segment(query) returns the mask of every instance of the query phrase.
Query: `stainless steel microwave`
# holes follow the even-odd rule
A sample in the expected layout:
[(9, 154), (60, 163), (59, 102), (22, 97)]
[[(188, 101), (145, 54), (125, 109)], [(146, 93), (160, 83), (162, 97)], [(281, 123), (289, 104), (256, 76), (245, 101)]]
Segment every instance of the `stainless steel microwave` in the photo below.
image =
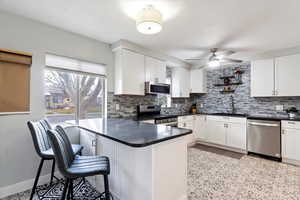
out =
[(145, 85), (145, 93), (148, 94), (170, 94), (170, 86), (169, 84), (157, 83), (146, 82)]

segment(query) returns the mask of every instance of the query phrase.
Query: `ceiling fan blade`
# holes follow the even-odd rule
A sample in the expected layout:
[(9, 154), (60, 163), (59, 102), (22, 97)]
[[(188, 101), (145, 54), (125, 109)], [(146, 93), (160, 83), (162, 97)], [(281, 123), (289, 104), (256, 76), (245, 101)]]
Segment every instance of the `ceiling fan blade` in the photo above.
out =
[(219, 60), (222, 62), (226, 62), (233, 63), (242, 63), (243, 61), (244, 60), (233, 59), (227, 58), (223, 58)]
[(189, 58), (184, 60), (189, 61), (195, 61), (202, 60), (206, 60), (208, 59), (200, 58)]
[(231, 55), (235, 53), (235, 51), (227, 50), (223, 50), (225, 51), (218, 51), (215, 53), (217, 57), (222, 56), (222, 57), (226, 57)]
[(195, 67), (197, 69), (199, 69), (207, 67), (207, 65), (200, 65)]

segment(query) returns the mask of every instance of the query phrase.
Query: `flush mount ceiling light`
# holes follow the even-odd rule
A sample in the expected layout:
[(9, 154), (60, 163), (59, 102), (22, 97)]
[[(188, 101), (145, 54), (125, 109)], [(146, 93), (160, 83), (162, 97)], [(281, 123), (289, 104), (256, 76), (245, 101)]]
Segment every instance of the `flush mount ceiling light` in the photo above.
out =
[(139, 12), (137, 16), (136, 23), (137, 29), (140, 33), (147, 34), (155, 34), (161, 31), (162, 27), (162, 16), (160, 12), (151, 5), (148, 5)]
[(220, 63), (218, 59), (213, 59), (209, 61), (208, 65), (211, 67), (216, 67), (220, 66)]

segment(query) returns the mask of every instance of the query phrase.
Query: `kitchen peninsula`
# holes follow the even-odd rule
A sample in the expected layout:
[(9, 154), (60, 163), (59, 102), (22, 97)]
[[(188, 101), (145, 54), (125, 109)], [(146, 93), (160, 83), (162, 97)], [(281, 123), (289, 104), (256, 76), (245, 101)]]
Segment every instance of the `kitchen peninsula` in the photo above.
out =
[(94, 133), (98, 136), (97, 145), (97, 154), (109, 156), (111, 163), (110, 185), (112, 193), (116, 199), (125, 200), (183, 200), (187, 199), (187, 135), (192, 134), (191, 130), (172, 127), (168, 126), (149, 124), (130, 120), (118, 119), (107, 119), (106, 131), (102, 131), (103, 127), (102, 119), (87, 119), (79, 121), (79, 127), (87, 131)]

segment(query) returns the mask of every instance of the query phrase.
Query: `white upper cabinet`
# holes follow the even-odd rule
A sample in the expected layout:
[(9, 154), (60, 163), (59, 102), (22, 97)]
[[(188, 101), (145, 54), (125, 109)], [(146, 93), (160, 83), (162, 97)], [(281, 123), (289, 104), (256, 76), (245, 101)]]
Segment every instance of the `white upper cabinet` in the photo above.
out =
[(300, 96), (300, 86), (299, 88), (300, 82), (300, 54), (295, 55), (287, 56), (266, 60), (261, 60), (255, 61), (251, 63), (251, 96), (254, 97), (284, 96)]
[(207, 92), (206, 87), (206, 70), (203, 68), (199, 69), (192, 69), (190, 73), (191, 73), (190, 76), (190, 86), (191, 88), (190, 93), (205, 93)]
[(269, 59), (267, 60), (259, 60), (251, 62), (251, 96), (254, 97), (264, 97), (273, 96), (274, 94), (274, 59)]
[(151, 57), (145, 56), (145, 77), (147, 82), (160, 83), (165, 83), (166, 81), (166, 62), (156, 59)]
[(279, 96), (300, 96), (300, 54), (295, 55), (287, 56), (276, 58), (275, 61), (275, 87), (276, 95)]
[(189, 97), (190, 95), (190, 70), (187, 69), (182, 67), (175, 67), (177, 68), (172, 68), (172, 97)]
[(125, 49), (120, 49), (114, 52), (115, 60), (115, 94), (118, 95), (145, 95), (145, 60), (144, 55), (139, 54)]

